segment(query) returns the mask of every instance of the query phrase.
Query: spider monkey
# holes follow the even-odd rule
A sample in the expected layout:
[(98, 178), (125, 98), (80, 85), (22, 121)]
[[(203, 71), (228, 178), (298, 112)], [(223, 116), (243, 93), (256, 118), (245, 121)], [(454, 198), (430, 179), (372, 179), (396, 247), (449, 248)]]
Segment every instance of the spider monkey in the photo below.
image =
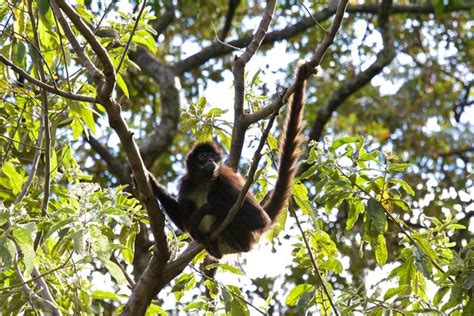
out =
[(208, 252), (215, 258), (220, 258), (226, 254), (245, 252), (249, 251), (263, 233), (271, 227), (287, 202), (291, 192), (291, 183), (297, 170), (297, 161), (300, 155), (299, 147), (301, 143), (301, 120), (304, 104), (304, 92), (309, 70), (306, 65), (301, 65), (297, 71), (295, 87), (288, 113), (282, 140), (280, 144), (280, 160), (278, 170), (278, 177), (273, 191), (268, 199), (260, 205), (251, 192), (247, 193), (241, 208), (236, 214), (233, 220), (225, 229), (216, 240), (210, 241), (210, 235), (224, 219), (238, 197), (244, 185), (244, 179), (233, 170), (222, 162), (223, 154), (219, 146), (213, 142), (204, 142), (196, 144), (186, 157), (186, 172), (181, 180), (177, 199), (168, 194), (150, 172), (149, 177), (154, 193), (172, 220), (181, 230), (189, 232), (194, 239), (203, 244)]

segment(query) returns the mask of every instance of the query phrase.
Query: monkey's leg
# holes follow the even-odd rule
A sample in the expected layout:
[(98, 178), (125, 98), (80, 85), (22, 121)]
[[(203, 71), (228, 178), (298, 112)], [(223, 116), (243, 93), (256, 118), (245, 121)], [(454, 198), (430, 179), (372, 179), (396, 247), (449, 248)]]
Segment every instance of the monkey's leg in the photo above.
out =
[(210, 204), (204, 204), (200, 209), (193, 213), (190, 219), (189, 224), (189, 231), (192, 237), (196, 240), (204, 245), (206, 249), (213, 257), (217, 258), (221, 258), (223, 256), (220, 252), (218, 242), (210, 240), (210, 236), (213, 230), (217, 224), (217, 219), (214, 214), (215, 210)]

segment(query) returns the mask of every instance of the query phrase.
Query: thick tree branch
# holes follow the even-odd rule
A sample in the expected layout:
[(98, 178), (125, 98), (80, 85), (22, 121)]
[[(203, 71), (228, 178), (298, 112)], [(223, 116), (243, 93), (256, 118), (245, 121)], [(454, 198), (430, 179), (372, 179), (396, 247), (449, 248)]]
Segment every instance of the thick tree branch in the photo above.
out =
[[(77, 55), (77, 57), (80, 63), (85, 66), (88, 71), (95, 80), (99, 79), (103, 76), (102, 72), (92, 63), (90, 59), (86, 54), (84, 49), (75, 36), (69, 24), (66, 20), (60, 9), (55, 1), (50, 1), (50, 5), (53, 13), (56, 18), (57, 19), (70, 43)], [(60, 33), (60, 30), (58, 26), (58, 33)]]
[(184, 270), (184, 269), (195, 256), (204, 249), (203, 246), (196, 242), (192, 242), (180, 257), (166, 265), (164, 269), (157, 269), (159, 263), (155, 255), (152, 257), (147, 267), (138, 281), (121, 315), (145, 315), (147, 309), (152, 299), (172, 280)]
[[(431, 14), (435, 13), (435, 8), (433, 4), (429, 3), (422, 4), (392, 5), (391, 14)], [(361, 13), (378, 14), (380, 10), (380, 5), (375, 5), (366, 4), (362, 5), (352, 5), (348, 6), (347, 11), (349, 13)], [(450, 6), (444, 9), (446, 12), (465, 11), (470, 11), (474, 7), (474, 3), (466, 3), (466, 4)]]
[[(211, 59), (223, 56), (227, 54), (233, 50), (232, 46), (242, 48), (251, 41), (252, 35), (248, 34), (241, 37), (241, 38), (229, 41), (226, 45), (216, 42), (204, 48), (199, 52), (180, 61), (175, 64), (176, 73), (180, 75), (201, 65)], [(319, 23), (331, 17), (337, 11), (332, 7), (328, 7), (312, 14), (313, 17), (304, 17), (298, 22), (282, 29), (267, 33), (267, 34), (262, 44), (269, 44), (291, 38), (301, 33)], [(409, 5), (393, 5), (392, 14), (434, 14), (434, 6), (431, 4), (411, 4)], [(356, 14), (360, 13), (369, 14), (378, 14), (379, 10), (379, 6), (375, 5), (349, 5), (345, 11), (351, 14)], [(474, 7), (474, 3), (450, 7), (447, 11), (453, 12), (458, 11), (469, 11)], [(273, 112), (271, 108), (266, 116)]]
[[(209, 46), (204, 48), (199, 52), (184, 59), (178, 62), (174, 66), (177, 74), (181, 74), (201, 65), (211, 59), (223, 56), (229, 53), (234, 49), (232, 47), (242, 48), (252, 41), (253, 36), (249, 34), (238, 39), (227, 42), (228, 45), (224, 45), (218, 42), (214, 43)], [(262, 43), (263, 44), (269, 44), (286, 39), (301, 33), (316, 24), (312, 17), (305, 17), (298, 22), (283, 29), (270, 32), (267, 33)], [(319, 22), (326, 20), (335, 13), (335, 9), (324, 9), (314, 14), (315, 19)]]
[(234, 18), (237, 8), (242, 0), (229, 0), (229, 4), (225, 19), (224, 25), (221, 31), (219, 37), (223, 42), (228, 35), (232, 26), (232, 22)]
[(392, 61), (396, 54), (393, 40), (390, 28), (389, 13), (390, 15), (391, 2), (383, 1), (379, 9), (379, 19), (380, 31), (382, 35), (383, 45), (383, 49), (378, 53), (375, 61), (365, 70), (358, 74), (353, 78), (343, 83), (324, 106), (318, 111), (316, 120), (312, 126), (310, 133), (310, 139), (317, 140), (321, 138), (324, 128), (334, 112), (342, 105), (347, 98), (367, 84), (378, 74)]
[(168, 0), (165, 5), (165, 11), (160, 17), (157, 23), (154, 28), (157, 33), (156, 37), (158, 37), (164, 32), (165, 32), (168, 27), (173, 21), (175, 18), (175, 9), (172, 0)]
[[(276, 109), (271, 117), (263, 133), (253, 159), (245, 184), (241, 191), (237, 200), (229, 211), (225, 219), (211, 235), (211, 240), (213, 240), (219, 236), (229, 223), (230, 224), (241, 207), (245, 197), (250, 187), (254, 180), (254, 176), (261, 156), (261, 151), (266, 141), (270, 130), (278, 112)], [(340, 27), (344, 13), (348, 0), (340, 0), (337, 6), (337, 10), (335, 18), (333, 20), (328, 32), (320, 45), (318, 46), (312, 59), (299, 67), (306, 67), (308, 73), (308, 77), (315, 73), (315, 69), (319, 64), (325, 53), (334, 40), (336, 34)], [(337, 311), (328, 294), (328, 296), (334, 311), (337, 315)], [(279, 104), (279, 106), (283, 105), (283, 100), (281, 97)]]
[[(96, 54), (98, 59), (103, 67), (103, 72), (105, 77), (105, 81), (99, 85), (98, 97), (104, 99), (110, 98), (115, 87), (116, 79), (115, 81), (116, 72), (111, 60), (109, 57), (107, 52), (100, 42), (98, 41), (93, 32), (89, 27), (82, 19), (80, 15), (64, 0), (51, 0), (55, 1), (68, 17), (88, 43)], [(70, 39), (67, 33), (66, 36)]]
[(175, 78), (175, 74), (171, 68), (160, 63), (157, 58), (144, 48), (139, 47), (136, 52), (130, 54), (131, 59), (140, 66), (142, 70), (146, 72), (158, 85), (160, 89), (161, 113), (159, 125), (152, 134), (147, 137), (140, 147), (141, 152), (146, 165), (149, 168), (156, 159), (171, 143), (177, 131), (180, 114), (179, 92), (176, 87)]
[(253, 38), (243, 53), (235, 59), (232, 70), (234, 77), (234, 126), (232, 132), (231, 148), (228, 160), (228, 165), (235, 170), (239, 167), (238, 166), (242, 150), (245, 137), (245, 133), (248, 126), (245, 121), (243, 112), (245, 89), (245, 82), (244, 78), (245, 68), (246, 65), (254, 55), (264, 39), (273, 16), (276, 4), (276, 0), (268, 0), (267, 4), (261, 20)]
[[(130, 167), (137, 182), (138, 188), (141, 194), (141, 200), (147, 210), (151, 229), (155, 239), (155, 244), (160, 255), (158, 261), (161, 268), (169, 260), (169, 251), (166, 236), (164, 232), (164, 216), (160, 210), (156, 199), (151, 189), (145, 166), (136, 143), (133, 138), (133, 133), (129, 130), (127, 125), (121, 114), (121, 108), (117, 101), (111, 97), (115, 84), (115, 70), (105, 48), (100, 44), (89, 27), (82, 19), (78, 13), (64, 0), (50, 0), (56, 1), (86, 40), (96, 54), (104, 69), (104, 78), (97, 78), (99, 87), (97, 93), (97, 99), (107, 112), (109, 124), (117, 134), (129, 161)], [(70, 41), (78, 40), (69, 38)]]
[[(15, 268), (22, 287), (26, 297), (30, 300), (31, 304), (33, 304), (33, 308), (35, 307), (33, 301), (37, 302), (44, 307), (44, 309), (48, 311), (50, 315), (57, 316), (61, 315), (57, 308), (57, 304), (52, 297), (47, 287), (45, 288), (40, 288), (40, 295), (36, 294), (28, 285), (28, 281), (26, 281), (19, 267), (18, 261), (16, 257), (13, 260), (13, 264)], [(35, 278), (35, 281), (42, 280), (41, 276), (40, 278)], [(20, 248), (17, 246), (18, 250)], [(47, 294), (44, 292), (47, 291)]]

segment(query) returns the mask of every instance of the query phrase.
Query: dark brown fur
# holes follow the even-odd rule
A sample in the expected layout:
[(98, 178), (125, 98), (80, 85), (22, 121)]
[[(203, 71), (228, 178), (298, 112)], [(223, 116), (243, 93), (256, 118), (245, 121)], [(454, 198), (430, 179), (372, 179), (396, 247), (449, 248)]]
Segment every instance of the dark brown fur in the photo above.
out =
[[(278, 178), (273, 192), (267, 202), (262, 206), (258, 203), (253, 195), (249, 192), (246, 197), (241, 208), (236, 214), (233, 220), (215, 241), (210, 241), (210, 235), (225, 218), (238, 197), (244, 185), (244, 179), (230, 168), (222, 163), (222, 152), (218, 145), (212, 142), (200, 143), (194, 146), (186, 158), (187, 173), (182, 177), (177, 200), (170, 196), (150, 173), (150, 178), (155, 193), (167, 213), (179, 228), (190, 233), (193, 238), (204, 244), (209, 253), (218, 259), (225, 254), (249, 251), (258, 240), (263, 232), (270, 228), (286, 204), (291, 193), (291, 185), (297, 169), (297, 161), (300, 155), (299, 147), (301, 143), (301, 120), (304, 104), (304, 94), (307, 69), (303, 66), (298, 69), (293, 96), (290, 105), (282, 140), (280, 144), (280, 163), (278, 169)], [(202, 161), (203, 154), (208, 156)]]

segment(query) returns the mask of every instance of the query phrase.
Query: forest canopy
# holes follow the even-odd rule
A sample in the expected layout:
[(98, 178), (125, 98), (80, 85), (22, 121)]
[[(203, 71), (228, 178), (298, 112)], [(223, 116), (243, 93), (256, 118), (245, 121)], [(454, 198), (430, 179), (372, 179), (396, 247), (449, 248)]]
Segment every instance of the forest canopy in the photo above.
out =
[[(292, 1), (84, 0), (0, 0), (0, 314), (82, 314), (165, 315), (169, 314), (292, 315), (407, 315), (429, 313), (435, 315), (474, 315), (474, 202), (474, 113), (473, 2), (461, 0), (438, 1)], [(295, 88), (295, 72), (302, 65), (312, 68), (307, 79), (300, 163), (289, 200), (277, 222), (252, 251), (218, 261), (167, 217), (149, 185), (148, 170), (171, 194), (176, 194), (187, 154), (197, 141), (215, 141), (222, 147), (227, 165), (244, 176), (257, 200), (263, 202), (275, 187), (281, 137), (289, 103)]]

